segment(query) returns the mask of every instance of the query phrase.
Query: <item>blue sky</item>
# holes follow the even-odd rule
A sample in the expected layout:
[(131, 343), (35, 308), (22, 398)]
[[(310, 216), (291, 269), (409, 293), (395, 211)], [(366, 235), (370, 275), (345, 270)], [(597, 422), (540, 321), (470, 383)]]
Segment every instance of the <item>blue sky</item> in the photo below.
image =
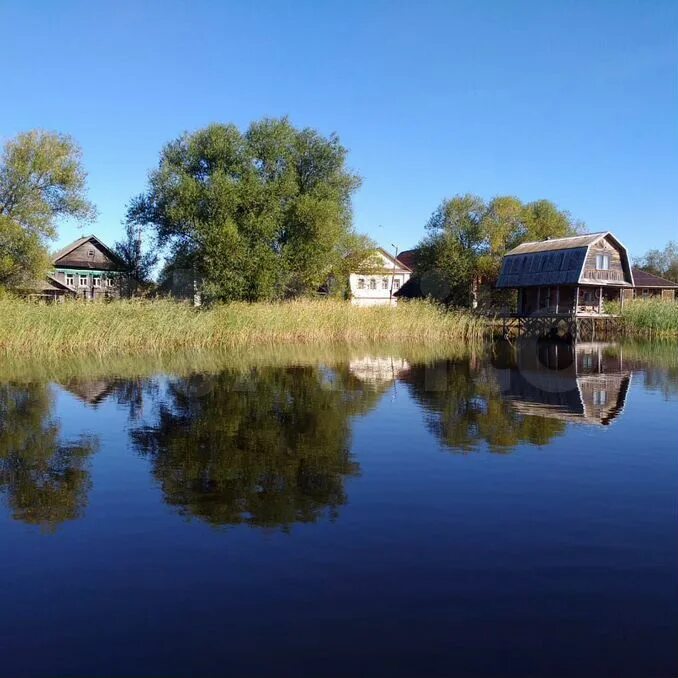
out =
[[(469, 191), (481, 195), (514, 194), (524, 200), (549, 198), (585, 222), (590, 230), (614, 230), (635, 255), (678, 238), (678, 2), (612, 0), (512, 2), (324, 2), (318, 1), (192, 2), (53, 2), (0, 0), (0, 24), (3, 28), (3, 61), (0, 67), (0, 141), (34, 127), (68, 132), (83, 146), (91, 197), (101, 212), (96, 225), (86, 228), (112, 243), (119, 235), (126, 202), (142, 188), (164, 142), (212, 122), (233, 122), (242, 127), (260, 117), (289, 115), (294, 124), (337, 133), (350, 151), (349, 163), (365, 180), (355, 200), (355, 226), (388, 247), (393, 242), (403, 249), (416, 244), (432, 211), (444, 197)], [(58, 245), (81, 234), (75, 224), (62, 224)]]

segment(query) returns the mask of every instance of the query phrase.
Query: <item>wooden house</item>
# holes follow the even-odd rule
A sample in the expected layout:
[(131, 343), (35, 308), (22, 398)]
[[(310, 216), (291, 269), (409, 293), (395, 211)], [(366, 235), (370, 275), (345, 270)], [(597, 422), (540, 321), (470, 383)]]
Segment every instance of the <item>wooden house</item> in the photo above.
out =
[(648, 299), (657, 298), (672, 300), (676, 300), (676, 290), (678, 290), (678, 283), (673, 282), (637, 268), (633, 268), (634, 288), (634, 298)]
[(517, 311), (520, 316), (541, 315), (595, 316), (604, 314), (604, 302), (608, 300), (622, 301), (629, 296), (625, 291), (634, 289), (634, 280), (628, 252), (621, 242), (609, 231), (583, 235), (523, 243), (507, 253), (503, 260), (497, 288), (518, 290)]
[(51, 276), (78, 297), (86, 299), (115, 298), (120, 296), (121, 282), (125, 274), (124, 264), (116, 254), (94, 235), (88, 235), (80, 238), (58, 251), (53, 258), (54, 271)]

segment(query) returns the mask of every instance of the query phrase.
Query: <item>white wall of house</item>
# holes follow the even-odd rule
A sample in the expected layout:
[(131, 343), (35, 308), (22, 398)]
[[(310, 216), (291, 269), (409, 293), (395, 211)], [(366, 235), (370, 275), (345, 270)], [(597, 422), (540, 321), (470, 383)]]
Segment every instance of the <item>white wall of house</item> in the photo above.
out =
[(384, 255), (381, 251), (376, 251), (383, 265), (376, 271), (368, 273), (350, 273), (349, 280), (352, 304), (359, 306), (396, 305), (397, 299), (392, 296), (391, 291), (394, 293), (408, 281), (412, 272), (399, 265), (392, 259)]

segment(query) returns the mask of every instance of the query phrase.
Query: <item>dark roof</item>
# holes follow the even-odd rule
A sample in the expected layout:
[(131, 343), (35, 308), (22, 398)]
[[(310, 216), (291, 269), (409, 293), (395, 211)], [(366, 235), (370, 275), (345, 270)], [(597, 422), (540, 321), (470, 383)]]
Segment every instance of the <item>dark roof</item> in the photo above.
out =
[(413, 269), (415, 265), (418, 252), (418, 249), (414, 248), (416, 249), (405, 250), (399, 253), (397, 258), (400, 262), (408, 268)]
[(580, 247), (575, 249), (548, 251), (527, 252), (523, 254), (512, 254), (504, 257), (497, 285), (498, 288), (513, 288), (546, 285), (577, 285), (586, 259), (587, 247)]
[[(82, 245), (90, 241), (94, 241), (105, 253), (111, 260), (114, 264), (118, 264), (122, 267), (123, 263), (119, 256), (98, 238), (95, 235), (91, 234), (77, 239), (55, 253), (52, 258), (52, 263), (56, 265), (59, 260), (65, 257), (70, 253)], [(101, 268), (99, 265), (97, 268)]]
[(640, 288), (678, 288), (678, 283), (665, 279), (643, 270), (637, 268), (633, 268), (633, 274), (635, 287)]

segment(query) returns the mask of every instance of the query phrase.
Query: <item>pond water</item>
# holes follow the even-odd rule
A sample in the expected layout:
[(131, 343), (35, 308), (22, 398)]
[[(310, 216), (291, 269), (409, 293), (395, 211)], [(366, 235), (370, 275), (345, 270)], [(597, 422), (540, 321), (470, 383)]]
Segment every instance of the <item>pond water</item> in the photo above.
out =
[(295, 357), (240, 356), (237, 360), (185, 361), (180, 366), (126, 365), (0, 367), (0, 675), (5, 676), (574, 676), (678, 676), (678, 362), (676, 346), (499, 345), (461, 356), (430, 355), (424, 350), (379, 348)]

